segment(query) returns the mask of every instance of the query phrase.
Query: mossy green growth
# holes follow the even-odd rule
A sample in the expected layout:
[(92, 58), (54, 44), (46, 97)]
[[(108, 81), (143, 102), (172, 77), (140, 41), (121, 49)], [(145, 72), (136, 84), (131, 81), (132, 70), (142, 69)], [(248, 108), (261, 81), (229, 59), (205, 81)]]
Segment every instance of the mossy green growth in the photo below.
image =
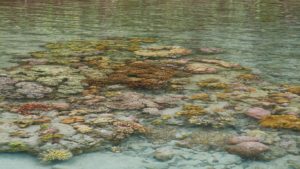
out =
[(40, 139), (42, 142), (47, 142), (61, 139), (64, 135), (62, 134), (44, 134), (46, 135), (42, 135)]
[(63, 161), (68, 160), (73, 157), (72, 151), (71, 153), (69, 150), (59, 149), (50, 149), (52, 150), (48, 150), (44, 152), (39, 156), (41, 156), (41, 160), (45, 162), (59, 161)]
[(9, 143), (8, 146), (10, 147), (10, 151), (13, 152), (22, 152), (28, 150), (28, 148), (26, 144), (24, 142), (20, 141), (13, 141)]
[(43, 131), (49, 129), (50, 125), (49, 127), (49, 124), (41, 124), (40, 126), (40, 130)]

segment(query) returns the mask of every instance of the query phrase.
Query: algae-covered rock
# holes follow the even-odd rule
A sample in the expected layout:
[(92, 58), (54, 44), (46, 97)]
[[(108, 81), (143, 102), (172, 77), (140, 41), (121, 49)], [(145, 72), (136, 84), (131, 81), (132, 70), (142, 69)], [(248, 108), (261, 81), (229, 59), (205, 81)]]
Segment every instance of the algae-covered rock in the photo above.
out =
[(9, 144), (9, 151), (12, 152), (20, 152), (27, 151), (28, 149), (28, 147), (24, 142), (20, 141), (11, 141)]

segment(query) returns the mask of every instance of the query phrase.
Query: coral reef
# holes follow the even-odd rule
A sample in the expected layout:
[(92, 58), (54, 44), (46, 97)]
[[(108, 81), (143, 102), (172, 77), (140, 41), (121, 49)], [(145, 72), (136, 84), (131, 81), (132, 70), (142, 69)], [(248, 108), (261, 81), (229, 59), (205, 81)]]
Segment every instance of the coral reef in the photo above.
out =
[(198, 100), (209, 101), (210, 99), (209, 95), (206, 93), (198, 93), (200, 94), (195, 94), (189, 97), (193, 100)]
[[(111, 150), (115, 153), (129, 149), (139, 150), (150, 145), (149, 151), (156, 160), (167, 161), (179, 157), (175, 152), (179, 147), (194, 148), (185, 152), (198, 152), (198, 150), (207, 150), (218, 151), (224, 155), (239, 158), (223, 151), (224, 149), (231, 153), (250, 158), (255, 158), (270, 150), (264, 159), (278, 158), (282, 154), (288, 154), (299, 155), (300, 151), (297, 146), (298, 136), (295, 130), (299, 130), (299, 87), (286, 85), (280, 86), (264, 81), (256, 75), (237, 64), (215, 59), (204, 59), (204, 54), (200, 59), (193, 55), (192, 50), (177, 46), (156, 46), (163, 43), (157, 39), (133, 37), (135, 38), (114, 38), (89, 41), (69, 41), (46, 44), (43, 51), (32, 52), (30, 56), (19, 60), (17, 66), (1, 70), (0, 81), (0, 152), (19, 152), (23, 151), (35, 155), (40, 154), (42, 161), (57, 161), (70, 159), (73, 155), (101, 149)], [(224, 51), (217, 48), (202, 48), (199, 53), (214, 54)], [(261, 130), (257, 129), (257, 122), (246, 116), (260, 120)], [(288, 131), (284, 130), (270, 130), (262, 127), (292, 129)], [(167, 144), (178, 147), (174, 149), (162, 147)], [(141, 141), (144, 146), (136, 145), (137, 141)], [(282, 147), (288, 149), (281, 154)], [(241, 136), (234, 136), (241, 132)]]
[(168, 83), (175, 74), (175, 70), (171, 69), (172, 68), (165, 67), (162, 65), (145, 62), (138, 61), (136, 62), (128, 63), (128, 64), (118, 67), (113, 73), (108, 76), (107, 80), (105, 80), (106, 82), (114, 84), (122, 84), (127, 85), (132, 88), (154, 89), (159, 89), (167, 86), (169, 84)]
[(184, 105), (182, 110), (184, 111), (177, 112), (176, 115), (179, 116), (187, 117), (189, 118), (195, 116), (200, 116), (206, 113), (205, 109), (203, 107), (195, 105)]
[(289, 129), (300, 130), (300, 118), (294, 115), (271, 115), (264, 118), (260, 121), (260, 125), (264, 127), (275, 128), (282, 128)]
[(194, 125), (201, 126), (206, 126), (216, 128), (223, 128), (229, 126), (234, 126), (236, 121), (236, 120), (230, 113), (226, 112), (209, 112), (202, 116), (194, 116), (189, 119), (189, 123)]
[(117, 141), (117, 142), (122, 140), (133, 134), (145, 134), (147, 131), (147, 129), (142, 125), (138, 123), (129, 121), (116, 121), (112, 123), (116, 128), (116, 130), (113, 136), (113, 141)]
[(81, 133), (83, 133), (83, 134), (92, 132), (93, 129), (90, 127), (86, 125), (78, 125), (73, 127), (75, 128), (75, 129)]

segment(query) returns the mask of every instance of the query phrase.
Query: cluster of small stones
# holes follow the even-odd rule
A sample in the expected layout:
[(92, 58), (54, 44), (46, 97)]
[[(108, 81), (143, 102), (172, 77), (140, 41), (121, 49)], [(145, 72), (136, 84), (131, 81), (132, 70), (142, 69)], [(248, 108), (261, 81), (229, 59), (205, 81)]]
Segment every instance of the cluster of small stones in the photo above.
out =
[[(74, 155), (120, 144), (130, 137), (143, 137), (152, 140), (176, 140), (178, 146), (189, 148), (200, 146), (206, 146), (238, 155), (242, 157), (256, 159), (260, 158), (270, 160), (290, 153), (299, 155), (299, 140), (300, 120), (299, 116), (300, 86), (274, 85), (264, 81), (257, 75), (251, 73), (251, 69), (243, 67), (237, 64), (215, 59), (205, 59), (205, 55), (223, 53), (223, 49), (213, 48), (201, 48), (197, 51), (178, 46), (159, 46), (155, 44), (158, 40), (151, 38), (131, 38), (127, 39), (116, 38), (94, 41), (74, 41), (45, 44), (45, 50), (31, 53), (31, 57), (21, 60), (18, 66), (1, 71), (0, 80), (0, 152), (27, 152), (39, 156), (44, 161), (68, 160)], [(191, 131), (196, 128), (205, 130), (209, 132), (176, 133), (177, 129)], [(159, 158), (165, 153), (159, 150), (154, 157)], [(171, 159), (171, 155), (163, 159), (163, 161)], [(170, 131), (175, 131), (176, 138)]]

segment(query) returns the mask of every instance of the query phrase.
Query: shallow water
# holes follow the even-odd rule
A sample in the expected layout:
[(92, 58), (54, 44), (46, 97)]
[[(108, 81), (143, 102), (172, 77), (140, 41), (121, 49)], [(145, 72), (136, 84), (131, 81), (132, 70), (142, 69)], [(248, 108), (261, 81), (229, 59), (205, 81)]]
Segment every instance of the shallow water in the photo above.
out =
[(0, 48), (1, 62), (0, 66), (7, 66), (7, 62), (14, 56), (21, 56), (47, 42), (78, 39), (92, 39), (110, 36), (116, 37), (149, 36), (159, 37), (170, 43), (181, 44), (187, 47), (197, 48), (202, 47), (220, 47), (229, 52), (219, 57), (252, 67), (263, 73), (266, 78), (279, 83), (300, 83), (298, 74), (300, 65), (300, 33), (300, 14), (299, 10), (300, 4), (299, 0), (289, 0), (281, 1), (267, 0), (263, 1), (243, 0), (236, 2), (218, 0), (218, 1), (201, 0), (197, 1), (190, 0), (184, 1), (175, 0), (162, 2), (157, 0), (145, 1), (129, 0), (131, 1), (119, 0), (114, 1), (92, 0), (83, 2), (71, 0), (43, 2), (29, 0), (21, 1), (1, 0), (0, 5), (0, 35), (1, 43)]
[[(194, 54), (193, 58), (216, 58), (240, 64), (243, 66), (252, 68), (252, 73), (256, 73), (264, 80), (271, 83), (262, 84), (272, 88), (276, 84), (299, 84), (300, 58), (300, 1), (296, 0), (276, 1), (272, 0), (258, 1), (251, 0), (231, 1), (188, 0), (184, 1), (176, 0), (159, 1), (117, 0), (108, 1), (104, 0), (89, 0), (84, 2), (71, 0), (57, 0), (48, 2), (30, 1), (32, 0), (18, 1), (0, 0), (0, 68), (15, 66), (22, 58), (28, 57), (29, 52), (45, 50), (42, 46), (50, 42), (54, 42), (78, 40), (97, 40), (105, 38), (112, 38), (151, 37), (159, 39), (159, 44), (182, 46), (195, 51), (202, 47), (216, 47), (222, 49), (226, 52), (215, 55), (202, 55)], [(214, 148), (216, 142), (209, 148), (198, 147), (190, 149), (176, 145), (181, 133), (190, 134), (205, 134), (204, 138), (212, 136), (205, 129), (189, 126), (185, 128), (181, 126), (170, 129), (162, 127), (157, 140), (134, 137), (116, 146), (117, 152), (108, 146), (97, 152), (79, 155), (66, 162), (47, 164), (43, 164), (34, 157), (24, 154), (0, 154), (0, 169), (89, 169), (115, 169), (187, 168), (210, 168), (223, 169), (227, 168), (242, 169), (270, 168), (275, 169), (295, 169), (298, 165), (300, 140), (298, 131), (278, 130), (280, 131), (264, 130), (269, 134), (278, 134), (282, 142), (287, 139), (289, 144), (297, 146), (292, 150), (282, 157), (278, 151), (272, 155), (278, 157), (271, 160), (246, 160), (239, 157)], [(176, 156), (167, 162), (161, 162), (153, 158), (153, 153), (161, 147), (169, 147)], [(181, 93), (188, 95), (198, 91), (195, 83), (208, 77), (199, 75), (192, 77), (192, 83), (185, 86), (188, 90)], [(247, 126), (240, 129), (228, 127), (220, 132), (228, 134), (238, 134), (247, 132)], [(164, 109), (160, 114), (166, 118), (181, 110), (181, 106)], [(129, 110), (129, 112), (116, 111), (116, 116), (121, 117), (139, 116), (139, 112)], [(249, 129), (255, 129), (255, 121), (242, 118), (237, 126), (250, 125)], [(291, 106), (298, 116), (300, 107), (297, 96)], [(138, 92), (151, 95), (158, 94), (139, 89)], [(206, 106), (206, 103), (193, 101), (193, 103)], [(176, 125), (177, 121), (169, 121), (170, 126)], [(148, 124), (147, 118), (143, 117), (141, 121)], [(175, 132), (175, 138), (166, 134)], [(224, 77), (231, 77), (223, 73), (220, 78)], [(194, 144), (206, 142), (202, 139)], [(255, 87), (260, 87), (258, 83)], [(118, 153), (118, 148), (122, 149)]]

